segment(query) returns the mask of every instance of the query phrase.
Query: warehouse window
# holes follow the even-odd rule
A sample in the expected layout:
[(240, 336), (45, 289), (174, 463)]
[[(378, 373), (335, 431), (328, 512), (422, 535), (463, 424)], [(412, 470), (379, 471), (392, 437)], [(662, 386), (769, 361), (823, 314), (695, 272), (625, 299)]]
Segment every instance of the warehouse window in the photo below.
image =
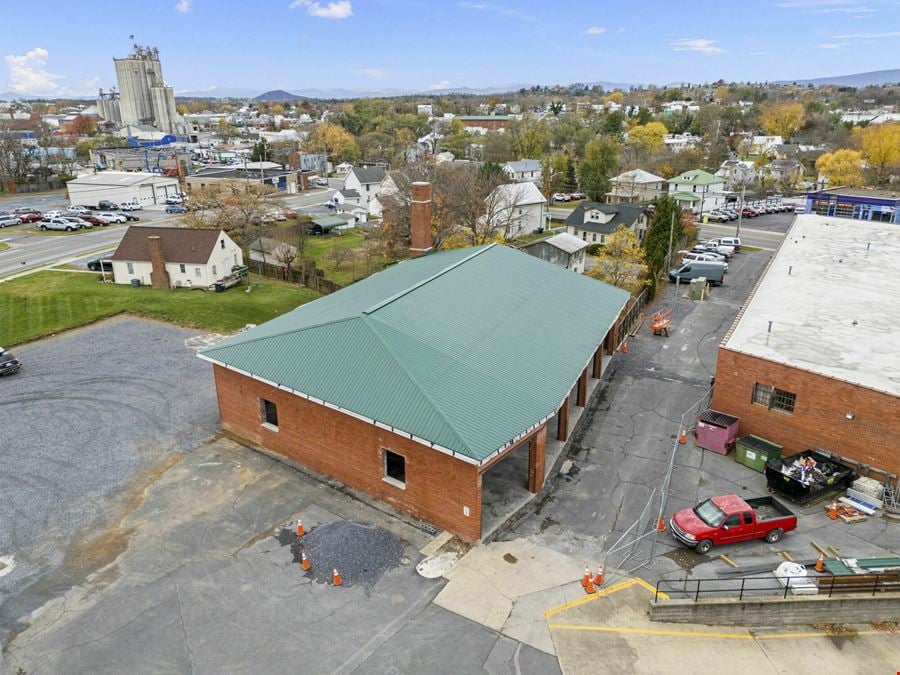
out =
[(770, 409), (778, 410), (789, 413), (793, 413), (795, 405), (796, 394), (778, 389), (772, 386), (755, 382), (752, 395), (752, 403), (765, 406)]
[(399, 488), (404, 489), (406, 485), (405, 476), (405, 457), (401, 455), (385, 449), (384, 452), (384, 481)]
[(275, 403), (265, 399), (260, 399), (260, 404), (262, 420), (262, 425), (267, 428), (274, 431), (278, 431), (278, 418), (277, 407)]

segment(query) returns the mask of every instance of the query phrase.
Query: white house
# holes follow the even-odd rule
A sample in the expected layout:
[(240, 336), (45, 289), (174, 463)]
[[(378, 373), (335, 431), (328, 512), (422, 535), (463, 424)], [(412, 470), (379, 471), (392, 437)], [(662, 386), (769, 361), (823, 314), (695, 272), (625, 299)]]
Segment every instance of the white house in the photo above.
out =
[(503, 170), (511, 180), (518, 183), (528, 181), (540, 184), (542, 179), (542, 168), (539, 160), (531, 159), (506, 162), (502, 167)]
[(115, 171), (102, 171), (97, 173), (84, 175), (70, 181), (66, 184), (70, 202), (74, 204), (93, 205), (102, 200), (106, 200), (118, 203), (135, 202), (145, 206), (165, 203), (166, 198), (180, 193), (178, 179), (154, 173)]
[(193, 228), (130, 226), (111, 259), (115, 284), (130, 284), (136, 279), (143, 285), (149, 284), (156, 288), (210, 288), (218, 281), (231, 274), (233, 267), (243, 265), (242, 249), (223, 231), (215, 228)]
[(721, 177), (715, 176), (705, 171), (697, 169), (688, 171), (676, 177), (669, 180), (669, 194), (682, 209), (690, 209), (695, 213), (701, 215), (725, 204), (725, 180)]
[(681, 134), (666, 134), (664, 138), (664, 144), (666, 148), (673, 152), (677, 153), (689, 149), (697, 147), (703, 139), (688, 132)]
[(522, 250), (529, 254), (580, 274), (584, 273), (585, 265), (585, 253), (590, 244), (586, 241), (564, 231), (549, 238), (536, 241), (521, 247)]
[(580, 239), (590, 245), (593, 244), (606, 245), (606, 237), (614, 233), (620, 226), (624, 226), (634, 232), (638, 242), (642, 242), (649, 224), (649, 211), (642, 205), (628, 203), (610, 204), (604, 204), (588, 201), (584, 201), (577, 206), (567, 218), (565, 222), (568, 234)]
[(723, 162), (715, 173), (715, 176), (722, 178), (727, 189), (735, 190), (739, 190), (742, 185), (749, 185), (759, 176), (754, 162), (746, 160), (728, 159)]
[(637, 202), (649, 202), (666, 192), (665, 179), (641, 169), (633, 169), (610, 179), (611, 189), (606, 195), (608, 203)]
[(344, 179), (343, 190), (356, 190), (361, 196), (360, 204), (376, 215), (371, 206), (380, 192), (382, 182), (387, 174), (384, 166), (372, 166), (370, 167), (353, 167)]
[(546, 200), (534, 183), (526, 181), (522, 183), (503, 184), (497, 187), (486, 199), (486, 217), (497, 230), (503, 230), (506, 240), (512, 239), (522, 234), (531, 234), (545, 225)]

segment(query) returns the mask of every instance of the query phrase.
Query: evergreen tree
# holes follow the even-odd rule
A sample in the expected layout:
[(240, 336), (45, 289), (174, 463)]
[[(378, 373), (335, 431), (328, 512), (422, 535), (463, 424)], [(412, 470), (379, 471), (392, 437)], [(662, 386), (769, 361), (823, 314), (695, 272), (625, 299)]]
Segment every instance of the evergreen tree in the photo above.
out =
[(667, 194), (654, 199), (655, 208), (643, 241), (646, 260), (651, 276), (655, 277), (664, 267), (669, 249), (670, 233), (673, 247), (680, 241), (683, 235), (683, 224), (679, 208), (673, 198)]

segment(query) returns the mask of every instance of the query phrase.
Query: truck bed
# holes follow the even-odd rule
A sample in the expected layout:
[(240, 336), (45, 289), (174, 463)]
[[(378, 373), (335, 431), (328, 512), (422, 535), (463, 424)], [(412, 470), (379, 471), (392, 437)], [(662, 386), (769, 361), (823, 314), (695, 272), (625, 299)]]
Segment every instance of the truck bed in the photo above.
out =
[(792, 512), (772, 497), (763, 497), (752, 499), (746, 499), (747, 504), (753, 509), (756, 515), (757, 522), (762, 522), (781, 518), (785, 518), (795, 516)]

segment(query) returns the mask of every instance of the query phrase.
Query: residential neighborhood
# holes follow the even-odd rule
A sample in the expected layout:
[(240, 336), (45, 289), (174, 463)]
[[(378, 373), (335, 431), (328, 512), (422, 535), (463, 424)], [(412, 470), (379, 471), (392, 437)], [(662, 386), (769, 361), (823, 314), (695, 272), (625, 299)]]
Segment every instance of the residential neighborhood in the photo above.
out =
[(453, 3), (415, 8), (393, 0), (240, 4), (179, 0), (136, 22), (136, 2), (117, 9), (12, 3), (5, 11), (4, 59), (0, 67), (0, 494), (8, 507), (0, 521), (0, 673), (515, 673), (520, 675), (677, 672), (878, 673), (900, 669), (900, 332), (895, 311), (900, 288), (900, 73), (891, 61), (900, 11), (887, 3), (763, 3), (740, 15), (654, 3), (632, 6)]

